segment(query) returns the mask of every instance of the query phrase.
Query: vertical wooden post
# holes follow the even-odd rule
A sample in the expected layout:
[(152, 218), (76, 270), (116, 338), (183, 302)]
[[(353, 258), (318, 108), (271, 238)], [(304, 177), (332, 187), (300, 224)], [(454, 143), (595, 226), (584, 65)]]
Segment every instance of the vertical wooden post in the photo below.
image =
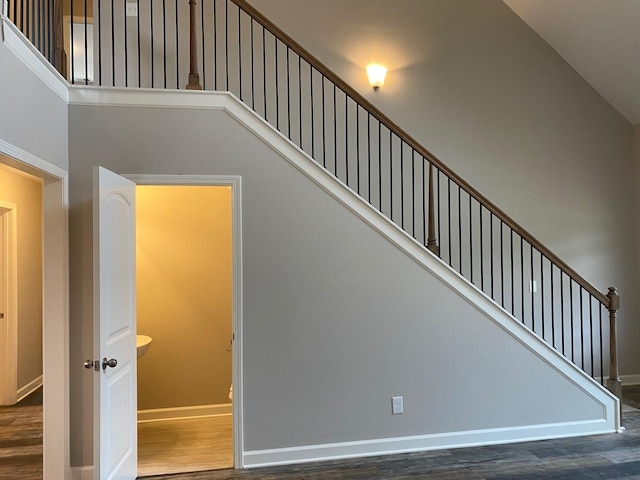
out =
[(439, 250), (435, 233), (435, 225), (434, 202), (434, 192), (433, 169), (433, 164), (429, 163), (429, 184), (428, 207), (428, 231), (427, 248), (439, 257)]
[(196, 47), (197, 49), (196, 30), (196, 0), (189, 0), (190, 12), (190, 71), (188, 79), (188, 84), (186, 85), (186, 89), (193, 90), (202, 90), (202, 86), (200, 85), (199, 76), (197, 69), (197, 54)]
[(609, 377), (607, 380), (607, 389), (617, 397), (620, 401), (620, 415), (622, 419), (622, 384), (619, 377), (617, 345), (617, 324), (616, 319), (620, 304), (619, 295), (614, 287), (609, 287), (607, 296), (609, 299), (609, 304), (610, 334), (610, 368)]
[(65, 51), (64, 42), (63, 8), (63, 0), (54, 0), (54, 23), (53, 27), (54, 31), (54, 66), (59, 73), (67, 80), (67, 55)]

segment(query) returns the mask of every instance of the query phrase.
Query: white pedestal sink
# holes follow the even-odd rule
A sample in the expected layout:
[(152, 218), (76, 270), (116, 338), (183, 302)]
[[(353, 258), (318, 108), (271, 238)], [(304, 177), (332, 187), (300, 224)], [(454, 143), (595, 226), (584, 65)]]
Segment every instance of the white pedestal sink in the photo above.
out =
[(151, 337), (144, 335), (136, 335), (137, 358), (141, 358), (145, 354), (149, 348), (152, 341)]

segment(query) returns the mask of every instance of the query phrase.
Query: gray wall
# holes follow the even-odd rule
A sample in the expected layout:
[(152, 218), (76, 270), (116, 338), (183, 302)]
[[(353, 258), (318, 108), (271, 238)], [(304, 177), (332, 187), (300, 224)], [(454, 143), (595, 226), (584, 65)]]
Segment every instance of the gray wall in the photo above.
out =
[[(376, 105), (380, 109), (602, 291), (609, 286), (618, 286), (624, 306), (620, 318), (621, 372), (627, 374), (640, 373), (640, 352), (634, 344), (640, 333), (640, 324), (636, 321), (638, 309), (635, 292), (637, 258), (635, 216), (630, 217), (630, 207), (635, 204), (632, 126), (514, 13), (500, 0), (402, 0), (398, 1), (364, 0), (315, 2), (308, 0), (249, 0), (259, 10)], [(390, 69), (385, 86), (376, 95), (367, 84), (364, 66), (373, 61), (385, 63)]]
[[(70, 146), (70, 166), (72, 314), (72, 365), (91, 351), (91, 314), (92, 289), (91, 234), (91, 166), (99, 164), (120, 173), (191, 174), (229, 174), (242, 175), (244, 395), (244, 448), (252, 450), (400, 436), (589, 419), (602, 414), (602, 408), (510, 336), (331, 197), (272, 150), (222, 112), (184, 109), (70, 106), (70, 126), (75, 133)], [(72, 464), (91, 464), (91, 379), (79, 370), (72, 372)], [(399, 416), (390, 415), (390, 396), (404, 395), (406, 414)], [(487, 377), (500, 378), (504, 388), (488, 387)]]
[(49, 87), (10, 52), (4, 43), (0, 43), (0, 63), (3, 72), (0, 76), (0, 103), (2, 110), (0, 117), (0, 139), (1, 139), (59, 167), (66, 170), (68, 163), (68, 108), (65, 102), (51, 91)]

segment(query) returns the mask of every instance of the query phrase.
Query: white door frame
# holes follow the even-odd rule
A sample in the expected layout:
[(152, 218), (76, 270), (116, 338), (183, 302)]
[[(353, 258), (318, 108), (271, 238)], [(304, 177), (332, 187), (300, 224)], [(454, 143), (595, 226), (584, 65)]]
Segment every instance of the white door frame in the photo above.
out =
[(0, 311), (4, 318), (0, 319), (0, 338), (1, 342), (0, 357), (0, 369), (4, 372), (0, 377), (0, 405), (14, 405), (17, 401), (17, 257), (16, 253), (17, 239), (17, 205), (0, 200), (0, 287), (0, 303), (3, 307)]
[(0, 138), (0, 163), (30, 174), (43, 180), (43, 197), (42, 201), (43, 225), (43, 370), (45, 395), (43, 401), (43, 462), (44, 480), (70, 480), (69, 403), (69, 347), (68, 262), (68, 172), (5, 141)]
[(234, 467), (240, 469), (244, 467), (243, 456), (243, 428), (242, 407), (243, 403), (242, 336), (243, 301), (242, 294), (242, 246), (241, 177), (228, 175), (169, 175), (129, 174), (124, 176), (139, 185), (154, 185), (227, 186), (231, 187), (232, 233), (232, 291), (232, 332), (233, 338), (232, 363), (233, 399), (232, 405), (233, 417), (233, 445)]

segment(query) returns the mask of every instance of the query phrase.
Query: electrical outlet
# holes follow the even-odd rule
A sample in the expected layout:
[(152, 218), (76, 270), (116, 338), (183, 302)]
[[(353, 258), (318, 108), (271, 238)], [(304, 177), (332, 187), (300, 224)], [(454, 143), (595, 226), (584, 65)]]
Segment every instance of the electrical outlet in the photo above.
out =
[(126, 5), (126, 16), (136, 17), (138, 16), (138, 12), (137, 3), (133, 3), (127, 2)]
[(401, 396), (395, 396), (397, 397), (392, 397), (392, 414), (402, 414), (403, 412), (403, 397)]

